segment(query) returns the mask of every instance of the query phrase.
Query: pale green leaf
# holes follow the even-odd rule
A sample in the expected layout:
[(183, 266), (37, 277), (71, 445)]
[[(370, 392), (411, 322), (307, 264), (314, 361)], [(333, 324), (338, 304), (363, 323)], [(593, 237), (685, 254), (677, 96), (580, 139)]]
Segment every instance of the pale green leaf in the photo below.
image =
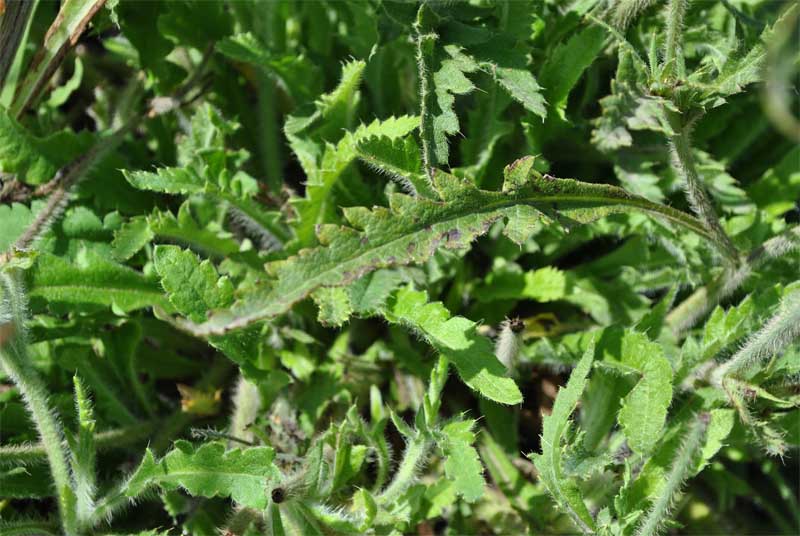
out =
[(166, 490), (185, 489), (190, 495), (205, 497), (229, 497), (242, 506), (263, 509), (267, 506), (269, 486), (280, 478), (280, 472), (273, 463), (274, 451), (271, 447), (253, 447), (242, 450), (236, 449), (227, 451), (223, 443), (214, 442), (204, 444), (195, 449), (187, 441), (177, 441), (173, 450), (157, 462), (150, 450), (146, 451), (145, 458), (125, 485), (125, 494), (130, 497), (136, 497), (154, 485)]
[(146, 217), (139, 216), (132, 219), (122, 225), (114, 234), (112, 245), (114, 257), (119, 261), (125, 261), (131, 258), (153, 239), (154, 235), (152, 230)]
[(475, 435), (473, 430), (476, 421), (468, 420), (466, 421), (456, 421), (448, 424), (441, 430), (445, 438), (440, 444), (445, 456), (445, 471), (447, 478), (453, 481), (456, 492), (469, 502), (474, 502), (484, 495), (485, 489), (485, 483), (483, 475), (483, 467), (480, 461), (477, 450), (472, 446), (475, 440)]
[(398, 322), (410, 327), (422, 335), (431, 345), (454, 365), (463, 381), (469, 386), (487, 398), (505, 404), (516, 404), (522, 402), (522, 396), (514, 381), (508, 377), (505, 367), (499, 362), (494, 354), (492, 343), (486, 338), (476, 333), (476, 324), (463, 317), (452, 317), (445, 307), (439, 302), (430, 303), (425, 292), (415, 291), (409, 288), (404, 288), (399, 290), (394, 298), (387, 306), (385, 314), (391, 321)]
[(587, 378), (593, 363), (595, 347), (593, 340), (570, 375), (567, 385), (558, 392), (551, 414), (544, 417), (541, 438), (542, 452), (531, 456), (543, 482), (557, 503), (569, 513), (575, 525), (585, 533), (590, 533), (595, 530), (594, 521), (588, 510), (575, 481), (565, 476), (562, 464), (562, 452), (570, 422), (570, 417), (577, 406), (585, 387)]
[(154, 251), (155, 268), (161, 278), (161, 282), (171, 302), (178, 311), (197, 322), (204, 320), (209, 311), (226, 307), (232, 303), (234, 290), (231, 281), (226, 277), (219, 277), (215, 268), (208, 260), (200, 261), (195, 253), (175, 246), (158, 245)]

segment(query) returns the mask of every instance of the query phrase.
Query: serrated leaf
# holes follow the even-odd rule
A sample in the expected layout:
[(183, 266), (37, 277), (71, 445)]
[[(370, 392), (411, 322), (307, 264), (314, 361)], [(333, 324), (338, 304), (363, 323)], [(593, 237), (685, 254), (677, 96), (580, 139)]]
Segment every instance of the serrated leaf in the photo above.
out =
[(300, 246), (315, 245), (314, 229), (317, 224), (336, 222), (336, 205), (333, 189), (358, 156), (356, 146), (359, 141), (372, 137), (385, 137), (391, 140), (404, 137), (418, 127), (418, 119), (412, 116), (390, 117), (383, 121), (375, 120), (371, 123), (351, 130), (353, 121), (353, 110), (358, 100), (358, 89), (365, 66), (365, 62), (349, 62), (343, 68), (340, 83), (331, 93), (321, 95), (312, 110), (303, 115), (289, 116), (285, 126), (286, 135), (292, 148), (307, 176), (305, 197), (292, 199), (292, 203), (299, 214), (295, 226)]
[(387, 175), (401, 185), (405, 191), (414, 195), (420, 195), (430, 198), (435, 198), (436, 194), (430, 186), (426, 177), (422, 172), (420, 151), (415, 140), (410, 137), (392, 139), (386, 136), (374, 136), (358, 141), (355, 146), (355, 150), (359, 158), (379, 173)]
[(569, 513), (575, 525), (585, 533), (592, 533), (595, 529), (595, 523), (585, 504), (575, 481), (565, 476), (562, 464), (562, 449), (570, 423), (570, 418), (582, 395), (593, 362), (595, 349), (593, 340), (570, 375), (567, 385), (558, 392), (551, 414), (544, 417), (541, 438), (542, 452), (531, 456), (543, 482), (557, 503)]
[(387, 306), (384, 314), (392, 321), (404, 324), (419, 332), (436, 350), (453, 363), (464, 382), (485, 397), (500, 403), (515, 404), (522, 402), (522, 396), (514, 381), (506, 376), (507, 372), (504, 366), (496, 359), (492, 344), (488, 339), (476, 333), (476, 324), (465, 318), (451, 315), (440, 302), (429, 303), (425, 292), (405, 288), (399, 290)]
[(477, 237), (487, 232), (495, 222), (514, 217), (519, 206), (528, 206), (554, 217), (566, 225), (590, 222), (607, 215), (619, 212), (642, 211), (680, 225), (710, 240), (707, 229), (695, 218), (685, 213), (630, 194), (619, 188), (609, 185), (582, 183), (574, 180), (547, 178), (531, 175), (526, 185), (509, 192), (497, 192), (480, 190), (463, 180), (439, 171), (434, 178), (434, 185), (442, 202), (396, 194), (390, 196), (390, 208), (376, 207), (371, 210), (361, 207), (345, 209), (345, 216), (357, 230), (350, 227), (325, 226), (320, 229), (322, 247), (300, 251), (296, 256), (273, 264), (270, 271), (277, 277), (270, 289), (197, 327), (197, 333), (217, 334), (282, 314), (319, 287), (348, 285), (359, 278), (377, 269), (400, 265), (424, 262), (440, 249), (464, 249)]
[(157, 486), (167, 490), (184, 489), (191, 495), (206, 497), (229, 497), (242, 506), (260, 509), (267, 508), (269, 486), (280, 478), (280, 472), (274, 464), (274, 450), (269, 447), (253, 447), (242, 450), (236, 449), (226, 451), (224, 443), (214, 442), (204, 444), (195, 449), (187, 441), (177, 441), (173, 450), (157, 462), (150, 450), (146, 452), (144, 459), (128, 481), (124, 491), (128, 497), (136, 497), (150, 487)]
[(583, 29), (571, 36), (569, 40), (558, 45), (547, 59), (539, 75), (539, 79), (544, 88), (548, 103), (558, 114), (561, 118), (565, 119), (565, 110), (569, 94), (584, 72), (592, 63), (604, 46), (606, 39), (606, 30), (600, 26), (594, 25)]
[(445, 440), (440, 444), (445, 456), (445, 471), (447, 478), (453, 481), (456, 492), (469, 502), (474, 502), (484, 495), (485, 489), (485, 483), (483, 475), (483, 467), (480, 461), (477, 450), (472, 446), (475, 440), (475, 435), (473, 431), (475, 420), (450, 422), (441, 430)]
[(341, 287), (328, 287), (318, 289), (311, 295), (313, 300), (317, 304), (319, 313), (318, 318), (319, 322), (325, 326), (341, 327), (348, 320), (353, 311), (347, 290)]
[(618, 339), (612, 337), (613, 343), (599, 348), (607, 361), (620, 364), (641, 375), (640, 379), (631, 391), (624, 397), (618, 420), (630, 447), (635, 452), (644, 454), (649, 452), (659, 440), (667, 415), (667, 411), (672, 399), (672, 385), (673, 373), (671, 364), (664, 355), (660, 345), (653, 342), (643, 333), (627, 331)]
[(114, 257), (119, 261), (124, 262), (132, 257), (154, 238), (154, 234), (146, 217), (135, 217), (122, 225), (114, 234), (112, 245)]
[(175, 246), (159, 245), (154, 250), (154, 266), (161, 279), (161, 283), (167, 293), (170, 301), (176, 309), (194, 321), (199, 322), (204, 320), (208, 311), (225, 307), (232, 303), (234, 290), (233, 285), (227, 277), (220, 278), (211, 262), (207, 260), (200, 261), (195, 253)]

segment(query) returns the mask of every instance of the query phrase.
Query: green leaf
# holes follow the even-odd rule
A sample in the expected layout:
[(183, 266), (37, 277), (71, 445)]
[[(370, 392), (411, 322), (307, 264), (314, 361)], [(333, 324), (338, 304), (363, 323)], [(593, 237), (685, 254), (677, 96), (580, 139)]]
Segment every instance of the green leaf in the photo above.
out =
[(576, 408), (584, 389), (588, 375), (591, 370), (595, 349), (593, 340), (570, 375), (567, 385), (558, 392), (551, 414), (544, 417), (541, 438), (542, 452), (531, 456), (543, 482), (559, 506), (567, 511), (575, 524), (583, 533), (591, 533), (595, 531), (594, 521), (584, 502), (575, 480), (565, 477), (562, 462), (562, 452), (570, 422), (570, 416)]
[(127, 260), (132, 257), (154, 238), (154, 234), (146, 217), (139, 216), (132, 219), (122, 225), (114, 234), (114, 239), (112, 243), (113, 252), (115, 259), (122, 262)]
[(421, 160), (419, 147), (414, 139), (410, 137), (392, 139), (386, 136), (362, 139), (357, 142), (355, 148), (358, 157), (379, 173), (385, 174), (402, 185), (405, 191), (414, 195), (420, 195), (430, 198), (437, 197), (421, 168)]
[(111, 307), (115, 311), (122, 313), (157, 305), (168, 311), (174, 310), (164, 296), (158, 282), (122, 265), (114, 263), (96, 253), (84, 248), (77, 256), (75, 263), (71, 263), (64, 258), (45, 253), (40, 254), (29, 273), (29, 291), (31, 298), (40, 298), (45, 300), (52, 306), (71, 308), (76, 305), (90, 305)]
[[(434, 112), (431, 106), (424, 106), (421, 119), (423, 136), (431, 135), (433, 142), (433, 151), (435, 159), (430, 165), (446, 165), (449, 159), (449, 147), (447, 137), (458, 133), (460, 129), (458, 118), (454, 110), (455, 96), (469, 94), (476, 87), (465, 75), (477, 71), (480, 67), (471, 57), (463, 53), (459, 47), (454, 45), (445, 45), (444, 50), (449, 57), (441, 61), (438, 69), (432, 75), (432, 90), (439, 112)], [(422, 99), (429, 98), (423, 94)], [(431, 67), (426, 65), (426, 70)]]
[(607, 34), (604, 28), (600, 26), (594, 25), (583, 29), (571, 36), (567, 42), (559, 44), (548, 58), (540, 73), (539, 79), (545, 90), (545, 94), (549, 103), (562, 119), (565, 119), (565, 111), (569, 94), (584, 72), (593, 62), (604, 46)]
[(574, 180), (546, 178), (532, 174), (525, 185), (507, 192), (480, 191), (468, 182), (439, 171), (435, 176), (434, 185), (442, 202), (396, 194), (390, 195), (390, 208), (376, 207), (371, 210), (361, 207), (345, 208), (345, 216), (355, 228), (324, 224), (317, 229), (321, 247), (300, 251), (296, 256), (270, 265), (275, 281), (269, 290), (238, 305), (195, 329), (198, 334), (217, 334), (282, 314), (319, 287), (348, 285), (372, 271), (386, 267), (424, 262), (440, 249), (465, 249), (477, 237), (487, 232), (494, 222), (516, 217), (520, 206), (528, 207), (556, 218), (565, 225), (590, 222), (607, 215), (619, 212), (642, 211), (686, 228), (705, 238), (710, 238), (707, 229), (690, 215), (630, 194), (619, 188), (609, 185), (582, 183)]
[(625, 397), (618, 416), (620, 425), (631, 449), (635, 452), (645, 454), (652, 450), (660, 438), (672, 397), (672, 384), (673, 374), (671, 364), (664, 355), (660, 345), (652, 341), (643, 333), (628, 331), (622, 332), (611, 329), (602, 340), (606, 343), (597, 347), (607, 362), (619, 365), (623, 371), (633, 372), (642, 376), (634, 387)]
[(289, 116), (285, 126), (285, 132), (291, 146), (307, 176), (305, 197), (292, 199), (292, 203), (299, 214), (294, 226), (301, 246), (315, 245), (314, 229), (317, 224), (336, 222), (336, 200), (333, 194), (335, 186), (348, 171), (352, 162), (358, 157), (356, 146), (359, 141), (372, 137), (386, 137), (390, 140), (404, 137), (418, 127), (418, 119), (412, 116), (391, 117), (382, 121), (377, 120), (352, 130), (355, 106), (358, 102), (358, 89), (366, 63), (358, 61), (345, 64), (343, 68), (340, 83), (331, 93), (321, 95), (312, 109), (301, 115)]
[(439, 302), (429, 303), (426, 292), (415, 291), (409, 288), (404, 288), (399, 290), (393, 300), (388, 304), (384, 314), (389, 320), (407, 325), (424, 337), (436, 350), (453, 363), (462, 379), (467, 385), (487, 398), (503, 404), (516, 404), (522, 402), (522, 396), (514, 381), (506, 376), (507, 372), (504, 366), (495, 357), (492, 344), (488, 339), (476, 333), (476, 324), (463, 317), (452, 317), (445, 307)]
[(353, 311), (350, 301), (349, 295), (346, 289), (339, 287), (318, 288), (311, 296), (319, 308), (318, 320), (325, 326), (331, 326), (340, 327), (348, 320)]
[(17, 88), (10, 110), (13, 116), (18, 117), (27, 108), (31, 106), (40, 93), (44, 89), (68, 50), (77, 43), (79, 38), (95, 14), (103, 7), (105, 0), (65, 0), (60, 6), (58, 14), (45, 35), (43, 43), (38, 53), (27, 67), (26, 75)]
[(36, 137), (16, 121), (4, 110), (0, 110), (0, 171), (14, 175), (22, 182), (33, 185), (41, 184), (50, 180), (61, 167), (79, 156), (91, 145), (93, 137), (89, 132), (74, 133), (67, 130), (60, 131), (43, 138)]
[(234, 288), (228, 277), (219, 277), (216, 270), (209, 260), (200, 261), (195, 253), (176, 246), (158, 245), (154, 251), (155, 269), (161, 278), (161, 282), (171, 302), (178, 311), (197, 322), (203, 321), (209, 311), (226, 307), (232, 303)]
[(483, 476), (483, 467), (480, 461), (477, 450), (472, 446), (475, 441), (475, 435), (473, 431), (475, 420), (457, 421), (448, 424), (441, 430), (444, 437), (440, 444), (445, 456), (445, 471), (448, 479), (453, 481), (456, 492), (469, 502), (474, 502), (484, 495), (485, 489), (485, 482)]
[(126, 484), (124, 493), (133, 499), (154, 485), (166, 490), (185, 489), (190, 495), (206, 497), (229, 497), (242, 506), (259, 509), (266, 508), (268, 501), (268, 489), (281, 477), (280, 472), (273, 463), (274, 451), (271, 447), (253, 447), (242, 450), (236, 449), (227, 451), (224, 444), (217, 442), (203, 444), (196, 449), (187, 441), (177, 441), (174, 449), (157, 462), (151, 451), (147, 450), (143, 460)]

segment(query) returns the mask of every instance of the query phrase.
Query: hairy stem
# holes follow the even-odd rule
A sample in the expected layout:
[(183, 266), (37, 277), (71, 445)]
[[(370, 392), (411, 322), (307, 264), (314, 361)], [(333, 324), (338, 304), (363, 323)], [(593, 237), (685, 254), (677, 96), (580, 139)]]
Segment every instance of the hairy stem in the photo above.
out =
[(425, 170), (425, 174), (430, 182), (433, 178), (433, 169), (439, 164), (436, 157), (434, 142), (433, 122), (430, 118), (430, 108), (433, 97), (431, 73), (429, 65), (433, 60), (433, 52), (436, 35), (429, 33), (422, 33), (422, 26), (421, 17), (424, 4), (420, 9), (417, 23), (415, 24), (416, 58), (419, 82), (420, 116), (420, 136), (422, 144), (422, 157)]
[(391, 482), (387, 487), (377, 498), (377, 502), (383, 505), (387, 505), (391, 504), (399, 498), (414, 482), (419, 471), (424, 463), (425, 458), (431, 446), (431, 442), (424, 434), (418, 433), (415, 437), (410, 440), (407, 445), (403, 457)]
[(681, 78), (685, 77), (685, 66), (682, 45), (682, 37), (684, 18), (688, 2), (688, 0), (670, 0), (667, 9), (667, 20), (666, 37), (664, 51), (664, 63), (673, 72), (676, 77)]
[(705, 413), (700, 415), (692, 425), (677, 456), (673, 462), (665, 484), (659, 495), (636, 532), (636, 536), (655, 536), (660, 532), (667, 517), (671, 506), (679, 493), (684, 482), (694, 468), (694, 456), (702, 446), (710, 418), (709, 414)]
[(69, 536), (77, 533), (74, 507), (75, 497), (72, 491), (74, 484), (69, 465), (70, 454), (64, 446), (64, 435), (62, 426), (55, 412), (50, 406), (46, 389), (38, 374), (32, 365), (28, 356), (25, 323), (26, 306), (24, 292), (16, 274), (0, 272), (0, 327), (4, 334), (0, 344), (0, 364), (18, 388), (36, 427), (46, 454), (56, 492), (64, 532)]
[(737, 377), (744, 373), (761, 361), (767, 358), (780, 353), (790, 344), (800, 336), (800, 292), (796, 292), (784, 298), (779, 310), (766, 324), (762, 329), (751, 337), (731, 358), (716, 369), (711, 378), (714, 385), (721, 386), (724, 378), (728, 376)]
[(716, 213), (706, 193), (695, 164), (690, 141), (691, 131), (691, 125), (683, 123), (679, 115), (674, 113), (670, 115), (674, 133), (671, 137), (671, 144), (673, 156), (673, 166), (684, 181), (688, 200), (693, 211), (704, 222), (713, 238), (714, 244), (724, 258), (732, 264), (736, 264), (739, 259), (739, 253), (720, 223)]
[(257, 386), (240, 375), (235, 390), (233, 401), (234, 410), (231, 416), (231, 421), (229, 429), (231, 436), (243, 441), (253, 442), (254, 436), (251, 430), (249, 429), (255, 420), (261, 407), (260, 395)]
[(678, 334), (690, 328), (703, 316), (722, 300), (734, 292), (746, 281), (756, 268), (765, 262), (782, 256), (790, 252), (800, 249), (800, 226), (790, 229), (782, 234), (774, 237), (752, 250), (741, 264), (735, 267), (729, 266), (722, 273), (706, 286), (698, 289), (691, 295), (672, 310), (666, 317), (666, 322), (672, 329), (674, 333)]
[[(162, 421), (158, 420), (140, 422), (136, 424), (95, 434), (94, 441), (98, 451), (114, 449), (122, 449), (147, 440), (154, 430), (158, 428)], [(42, 443), (34, 444), (10, 445), (0, 447), (0, 466), (17, 465), (30, 465), (45, 462), (47, 455), (46, 446)]]

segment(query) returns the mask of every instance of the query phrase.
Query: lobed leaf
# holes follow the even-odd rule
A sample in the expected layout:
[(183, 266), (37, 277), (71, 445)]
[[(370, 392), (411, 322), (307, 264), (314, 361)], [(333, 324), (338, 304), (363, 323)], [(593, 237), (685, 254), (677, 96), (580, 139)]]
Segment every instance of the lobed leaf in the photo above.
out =
[(455, 366), (462, 380), (470, 387), (489, 399), (506, 404), (516, 404), (522, 402), (522, 396), (514, 381), (508, 377), (505, 367), (499, 362), (494, 354), (492, 343), (486, 338), (476, 333), (476, 324), (463, 317), (452, 317), (445, 307), (439, 302), (429, 303), (427, 293), (402, 287), (386, 307), (384, 313), (389, 320), (409, 326), (422, 335), (432, 346)]
[(147, 451), (142, 462), (126, 483), (125, 494), (133, 499), (154, 485), (166, 490), (182, 488), (192, 495), (206, 497), (229, 497), (242, 506), (260, 509), (267, 508), (269, 486), (280, 478), (280, 472), (273, 462), (275, 454), (271, 447), (254, 447), (243, 450), (238, 449), (226, 450), (225, 444), (217, 442), (205, 443), (196, 448), (186, 441), (177, 441), (174, 449), (157, 462), (150, 450)]

